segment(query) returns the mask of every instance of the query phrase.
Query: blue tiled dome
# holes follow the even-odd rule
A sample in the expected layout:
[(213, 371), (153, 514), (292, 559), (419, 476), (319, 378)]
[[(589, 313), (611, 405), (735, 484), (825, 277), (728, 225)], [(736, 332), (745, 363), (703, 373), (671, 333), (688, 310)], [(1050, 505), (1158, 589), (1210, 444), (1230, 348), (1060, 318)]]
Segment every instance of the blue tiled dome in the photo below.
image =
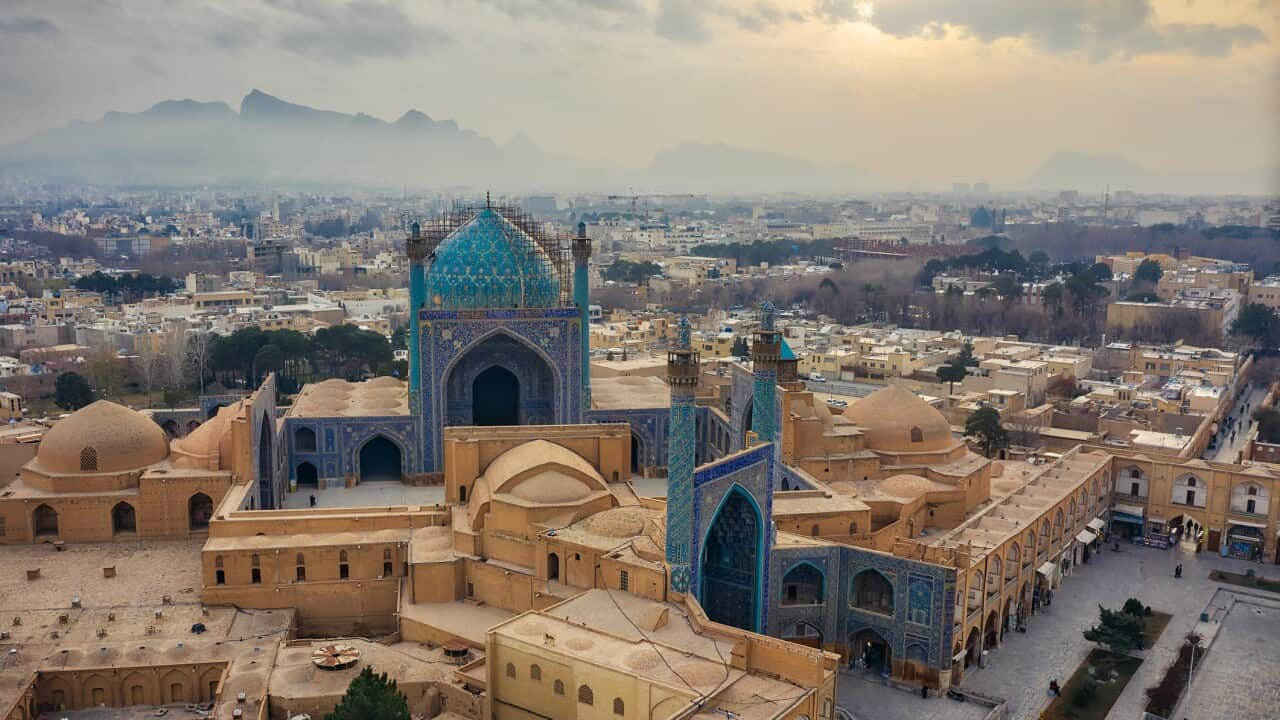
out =
[(484, 208), (441, 243), (427, 272), (427, 303), (429, 307), (444, 309), (553, 307), (559, 303), (560, 282), (549, 256), (532, 238), (493, 209)]

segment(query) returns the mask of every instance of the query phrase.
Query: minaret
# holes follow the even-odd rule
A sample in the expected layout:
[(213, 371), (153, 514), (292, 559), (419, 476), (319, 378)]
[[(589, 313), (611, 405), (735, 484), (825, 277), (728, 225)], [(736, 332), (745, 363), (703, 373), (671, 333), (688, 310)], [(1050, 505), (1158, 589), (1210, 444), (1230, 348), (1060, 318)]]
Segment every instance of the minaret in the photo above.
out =
[(686, 316), (679, 320), (676, 347), (668, 352), (667, 376), (670, 387), (668, 482), (666, 513), (666, 561), (670, 568), (670, 583), (672, 591), (686, 593), (690, 586), (693, 498), (693, 484), (696, 444), (695, 398), (700, 369), (699, 354), (692, 349), (690, 323)]
[(750, 350), (754, 377), (752, 419), (752, 429), (761, 442), (774, 442), (777, 438), (777, 412), (776, 385), (781, 352), (781, 333), (776, 330), (775, 309), (771, 302), (766, 301), (761, 305), (762, 319), (760, 327), (754, 334)]
[(574, 261), (574, 283), (573, 290), (574, 300), (581, 312), (581, 372), (583, 412), (589, 411), (591, 407), (589, 309), (589, 260), (592, 249), (591, 240), (587, 237), (585, 223), (579, 222), (577, 236), (573, 239), (572, 250)]
[(421, 234), (421, 225), (415, 221), (410, 226), (410, 235), (406, 242), (406, 253), (410, 261), (409, 280), (409, 378), (410, 404), (411, 412), (416, 413), (420, 412), (420, 346), (419, 310), (426, 304), (426, 263), (429, 250), (427, 239)]

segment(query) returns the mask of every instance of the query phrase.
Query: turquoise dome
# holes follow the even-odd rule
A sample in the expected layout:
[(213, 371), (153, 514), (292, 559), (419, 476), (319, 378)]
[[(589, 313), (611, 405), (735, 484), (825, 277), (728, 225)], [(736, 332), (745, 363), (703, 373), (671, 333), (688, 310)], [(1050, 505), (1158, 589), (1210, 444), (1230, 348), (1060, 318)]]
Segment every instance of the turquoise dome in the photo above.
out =
[(447, 237), (438, 247), (426, 277), (426, 307), (438, 309), (516, 308), (554, 307), (560, 303), (560, 282), (550, 256), (526, 233), (493, 209), (485, 208)]

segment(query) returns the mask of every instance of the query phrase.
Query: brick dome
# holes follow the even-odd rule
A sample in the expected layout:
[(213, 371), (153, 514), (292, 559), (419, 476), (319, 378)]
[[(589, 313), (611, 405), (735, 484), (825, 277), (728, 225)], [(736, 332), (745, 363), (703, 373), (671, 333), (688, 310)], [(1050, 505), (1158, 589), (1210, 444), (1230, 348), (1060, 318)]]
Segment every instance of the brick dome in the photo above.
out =
[(72, 474), (103, 472), (121, 472), (140, 469), (164, 460), (169, 454), (169, 442), (164, 432), (150, 417), (110, 401), (99, 400), (58, 421), (43, 437), (37, 451), (35, 464), (38, 469), (47, 473)]

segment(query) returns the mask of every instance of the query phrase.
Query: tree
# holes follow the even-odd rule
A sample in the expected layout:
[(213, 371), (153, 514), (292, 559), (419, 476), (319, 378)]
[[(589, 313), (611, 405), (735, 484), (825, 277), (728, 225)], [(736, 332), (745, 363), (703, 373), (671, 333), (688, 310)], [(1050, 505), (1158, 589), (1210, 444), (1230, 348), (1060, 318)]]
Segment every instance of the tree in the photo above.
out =
[(1037, 268), (1042, 269), (1048, 265), (1050, 259), (1048, 254), (1042, 250), (1033, 250), (1028, 257), (1029, 263)]
[(963, 381), (967, 375), (967, 371), (963, 365), (948, 362), (939, 366), (936, 372), (939, 381), (949, 383), (949, 393), (954, 393), (954, 383)]
[(398, 691), (396, 681), (388, 679), (386, 672), (375, 675), (371, 667), (366, 665), (357, 677), (353, 679), (344, 695), (334, 710), (325, 716), (325, 720), (409, 720), (410, 716), (407, 701), (404, 695)]
[(268, 373), (278, 372), (283, 368), (284, 360), (284, 354), (278, 346), (269, 343), (260, 347), (254, 356), (253, 362), (254, 366), (255, 383), (260, 382)]
[(85, 363), (85, 369), (93, 387), (98, 396), (109, 398), (117, 396), (126, 378), (127, 368), (123, 360), (114, 352), (108, 348), (104, 348), (88, 357)]
[(965, 428), (965, 434), (978, 439), (982, 446), (986, 457), (991, 457), (994, 451), (1008, 447), (1009, 443), (1008, 434), (1001, 423), (1000, 414), (993, 408), (984, 406), (972, 413), (966, 421)]
[(748, 357), (750, 353), (748, 344), (744, 336), (737, 336), (734, 341), (731, 348), (731, 355), (735, 357)]
[(1153, 286), (1157, 284), (1163, 274), (1163, 270), (1159, 263), (1150, 259), (1145, 259), (1139, 264), (1134, 273), (1134, 281), (1138, 283), (1145, 283)]
[(1090, 271), (1098, 281), (1103, 282), (1110, 281), (1113, 277), (1113, 273), (1111, 267), (1104, 263), (1096, 263), (1090, 267)]
[(1272, 349), (1280, 343), (1280, 319), (1271, 308), (1257, 303), (1250, 303), (1242, 309), (1231, 327), (1231, 333), (1237, 336), (1250, 338), (1256, 347)]
[(1280, 411), (1273, 407), (1259, 407), (1253, 411), (1252, 418), (1258, 423), (1258, 440), (1262, 442), (1276, 444), (1280, 443)]
[(972, 343), (965, 340), (959, 353), (953, 361), (962, 367), (977, 367), (979, 363), (974, 354)]
[(204, 395), (205, 381), (210, 363), (211, 352), (216, 336), (208, 332), (198, 331), (190, 334), (187, 340), (186, 349), (186, 363), (196, 374), (198, 379), (199, 393)]
[(1099, 605), (1099, 622), (1082, 633), (1085, 639), (1105, 646), (1113, 652), (1124, 654), (1134, 649), (1141, 649), (1143, 645), (1143, 632), (1144, 626), (1142, 617), (1121, 611), (1110, 610)]
[(88, 381), (81, 375), (75, 372), (69, 371), (60, 374), (55, 381), (55, 392), (54, 401), (57, 406), (67, 410), (73, 411), (92, 403), (96, 400), (96, 396)]

